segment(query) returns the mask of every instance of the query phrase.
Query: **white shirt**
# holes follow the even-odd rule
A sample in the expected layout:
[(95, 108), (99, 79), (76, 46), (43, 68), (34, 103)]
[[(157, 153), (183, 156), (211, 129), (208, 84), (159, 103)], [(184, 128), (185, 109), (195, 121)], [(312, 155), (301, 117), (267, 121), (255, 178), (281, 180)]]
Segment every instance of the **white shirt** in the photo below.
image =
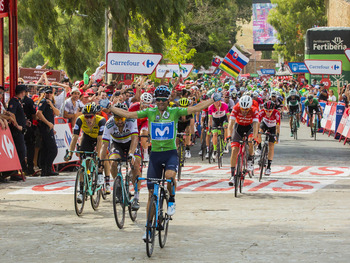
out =
[(329, 96), (328, 99), (328, 101), (331, 101), (336, 102), (336, 98), (334, 94), (333, 96)]
[(70, 98), (68, 99), (67, 99), (65, 103), (65, 107), (64, 110), (69, 114), (74, 114), (79, 111), (77, 110), (80, 108), (84, 108), (84, 104), (79, 100), (76, 101), (75, 106), (74, 106), (71, 98)]

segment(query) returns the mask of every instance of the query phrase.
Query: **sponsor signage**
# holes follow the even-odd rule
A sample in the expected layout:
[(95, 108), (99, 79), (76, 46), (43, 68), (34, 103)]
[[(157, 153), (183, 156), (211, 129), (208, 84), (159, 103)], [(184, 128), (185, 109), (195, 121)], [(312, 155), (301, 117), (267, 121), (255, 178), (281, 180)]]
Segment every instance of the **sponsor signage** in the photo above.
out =
[(165, 71), (168, 70), (170, 71), (166, 74), (166, 78), (172, 78), (173, 73), (175, 72), (178, 76), (182, 75), (183, 78), (187, 78), (192, 70), (193, 70), (194, 66), (193, 64), (182, 64), (180, 65), (184, 68), (180, 70), (179, 65), (177, 64), (159, 64), (156, 69), (156, 78), (163, 78)]
[(329, 89), (327, 88), (331, 87), (331, 81), (330, 80), (326, 78), (322, 78), (320, 83), (323, 84), (324, 84), (325, 88)]
[(0, 0), (0, 18), (2, 17), (6, 17), (8, 16), (8, 12), (9, 0)]
[(349, 48), (345, 50), (345, 54), (349, 61), (350, 61), (350, 48)]
[(15, 145), (9, 128), (4, 130), (0, 128), (0, 172), (16, 170), (20, 170), (21, 168), (21, 164), (20, 164)]
[(275, 69), (261, 69), (261, 73), (264, 75), (275, 75)]
[(48, 80), (51, 82), (60, 82), (61, 80), (61, 71), (57, 70), (40, 69), (32, 68), (19, 68), (19, 77), (23, 78), (24, 81), (30, 82), (34, 81), (38, 81), (44, 72), (48, 72), (47, 75)]
[[(66, 154), (66, 150), (68, 150), (71, 142), (72, 140), (72, 134), (68, 124), (66, 123), (64, 124), (57, 124), (53, 127), (56, 132), (55, 136), (56, 144), (58, 149), (58, 153), (53, 163), (56, 164), (63, 163), (67, 163), (64, 161), (64, 157)], [(72, 156), (71, 162), (76, 161), (80, 160), (79, 159), (74, 153)]]
[(299, 73), (309, 73), (309, 72), (305, 64), (306, 63), (300, 62), (291, 62), (289, 63), (288, 64), (288, 65), (292, 73), (296, 74)]
[(350, 47), (350, 32), (348, 28), (330, 28), (320, 29), (314, 28), (316, 29), (310, 29), (307, 31), (306, 44), (306, 54), (344, 54), (344, 50)]
[(321, 74), (334, 75), (338, 75), (342, 74), (342, 61), (340, 60), (304, 60), (305, 64), (311, 74), (316, 74), (323, 75)]
[(136, 53), (124, 52), (126, 53), (120, 52), (108, 52), (106, 58), (107, 64), (106, 73), (134, 74), (149, 75), (153, 73), (162, 58), (162, 54), (150, 53)]

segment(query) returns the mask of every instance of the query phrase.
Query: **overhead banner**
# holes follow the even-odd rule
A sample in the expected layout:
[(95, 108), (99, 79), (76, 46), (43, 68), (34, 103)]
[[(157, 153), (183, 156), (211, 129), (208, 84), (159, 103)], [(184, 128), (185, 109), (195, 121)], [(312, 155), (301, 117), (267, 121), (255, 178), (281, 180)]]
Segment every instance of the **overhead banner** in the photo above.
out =
[(147, 53), (115, 52), (108, 52), (106, 58), (106, 64), (107, 62), (106, 72), (108, 73), (131, 74), (150, 75), (153, 73), (162, 58), (162, 54), (154, 53)]
[(18, 170), (22, 169), (21, 168), (21, 164), (20, 164), (15, 145), (9, 128), (4, 130), (0, 128), (0, 172)]
[[(64, 160), (64, 156), (66, 155), (66, 150), (68, 150), (71, 142), (72, 140), (72, 135), (71, 131), (69, 127), (69, 124), (65, 123), (66, 124), (57, 124), (53, 127), (56, 132), (55, 136), (56, 144), (58, 149), (58, 153), (53, 163), (55, 164), (66, 163)], [(79, 159), (74, 153), (72, 156), (71, 162), (76, 161), (80, 160)]]
[(342, 74), (342, 61), (340, 60), (313, 60), (309, 59), (304, 61), (306, 66), (311, 74), (318, 75), (338, 75)]
[(167, 71), (165, 70), (169, 70), (165, 77), (168, 78), (172, 78), (173, 74), (174, 73), (179, 76), (181, 74), (183, 78), (187, 78), (191, 72), (193, 70), (194, 66), (193, 64), (181, 64), (182, 68), (180, 71), (179, 64), (159, 64), (156, 69), (156, 78), (163, 78), (164, 74)]
[(309, 73), (308, 69), (305, 64), (306, 63), (300, 62), (291, 62), (289, 63), (288, 64), (288, 65), (290, 69), (293, 74), (304, 73)]

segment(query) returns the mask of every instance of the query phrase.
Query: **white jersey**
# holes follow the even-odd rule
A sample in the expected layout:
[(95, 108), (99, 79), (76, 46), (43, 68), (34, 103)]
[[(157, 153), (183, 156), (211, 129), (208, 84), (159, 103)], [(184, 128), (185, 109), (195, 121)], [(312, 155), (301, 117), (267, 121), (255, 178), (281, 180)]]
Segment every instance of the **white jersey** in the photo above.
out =
[(134, 135), (138, 135), (138, 130), (137, 123), (136, 119), (126, 119), (125, 124), (122, 132), (120, 132), (118, 127), (115, 123), (114, 117), (112, 116), (107, 122), (105, 126), (104, 131), (102, 136), (102, 140), (107, 141), (113, 141), (117, 143), (126, 143), (130, 141), (131, 141), (131, 136)]

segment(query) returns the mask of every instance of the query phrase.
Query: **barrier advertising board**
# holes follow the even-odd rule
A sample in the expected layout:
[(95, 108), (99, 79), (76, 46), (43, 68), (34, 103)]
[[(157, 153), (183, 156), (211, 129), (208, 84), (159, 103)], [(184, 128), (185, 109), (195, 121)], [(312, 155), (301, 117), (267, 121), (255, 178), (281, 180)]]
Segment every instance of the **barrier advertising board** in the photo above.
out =
[(4, 130), (0, 128), (0, 172), (18, 170), (22, 169), (21, 168), (21, 164), (20, 164), (15, 145), (9, 128)]

